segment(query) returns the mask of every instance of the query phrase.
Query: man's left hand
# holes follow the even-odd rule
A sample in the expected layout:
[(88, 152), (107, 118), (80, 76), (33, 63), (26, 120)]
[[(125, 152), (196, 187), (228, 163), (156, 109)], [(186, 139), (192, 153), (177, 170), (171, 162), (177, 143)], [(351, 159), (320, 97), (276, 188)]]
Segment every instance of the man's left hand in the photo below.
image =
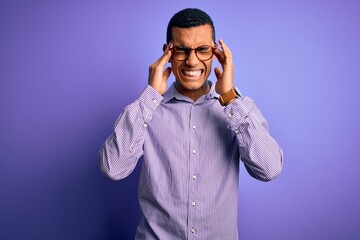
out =
[(234, 84), (234, 68), (232, 60), (232, 56), (231, 52), (225, 43), (220, 38), (219, 42), (222, 50), (218, 49), (220, 48), (215, 49), (214, 53), (220, 63), (222, 67), (223, 71), (218, 67), (217, 66), (214, 70), (217, 80), (215, 87), (216, 92), (221, 95), (229, 91), (233, 88)]

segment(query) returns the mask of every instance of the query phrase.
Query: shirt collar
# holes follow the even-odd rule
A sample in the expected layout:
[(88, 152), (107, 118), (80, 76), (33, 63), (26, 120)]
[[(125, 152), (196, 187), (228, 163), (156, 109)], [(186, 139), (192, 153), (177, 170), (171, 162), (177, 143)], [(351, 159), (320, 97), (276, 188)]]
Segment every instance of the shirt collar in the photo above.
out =
[[(175, 87), (175, 81), (164, 94), (163, 97), (164, 97), (162, 102), (165, 103), (166, 103), (172, 99), (174, 98), (178, 100), (191, 101), (189, 98), (183, 95), (179, 92), (177, 90)], [(208, 81), (208, 83), (210, 86), (210, 91), (205, 95), (205, 99), (208, 100), (214, 98), (218, 99), (220, 95), (216, 93), (215, 89), (215, 85), (210, 81)], [(204, 98), (204, 96), (203, 96), (198, 99), (199, 102), (199, 100)]]

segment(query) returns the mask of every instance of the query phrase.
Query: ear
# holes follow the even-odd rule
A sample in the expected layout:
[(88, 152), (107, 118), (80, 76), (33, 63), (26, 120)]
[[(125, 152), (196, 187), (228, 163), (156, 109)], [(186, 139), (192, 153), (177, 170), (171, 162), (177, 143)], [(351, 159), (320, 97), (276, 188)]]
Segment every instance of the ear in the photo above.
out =
[[(164, 53), (166, 49), (169, 45), (165, 43), (164, 45), (163, 43), (163, 51)], [(169, 61), (167, 62), (171, 63), (172, 58), (170, 57)]]
[(163, 51), (164, 53), (168, 45), (165, 43), (163, 46)]

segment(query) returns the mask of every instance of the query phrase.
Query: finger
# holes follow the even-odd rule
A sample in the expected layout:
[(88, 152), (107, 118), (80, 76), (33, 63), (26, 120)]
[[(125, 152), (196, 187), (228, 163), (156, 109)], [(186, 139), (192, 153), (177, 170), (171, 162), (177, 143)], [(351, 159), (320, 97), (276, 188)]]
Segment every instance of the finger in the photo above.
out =
[(219, 42), (224, 53), (224, 54), (226, 57), (231, 59), (232, 57), (232, 55), (230, 50), (223, 40), (221, 39), (220, 38)]
[(158, 63), (158, 65), (161, 65), (163, 67), (170, 59), (172, 53), (169, 49), (168, 46), (164, 53), (159, 60), (161, 60)]
[(216, 48), (214, 51), (214, 54), (222, 65), (223, 62), (225, 62), (225, 57), (226, 59), (225, 55), (220, 49)]
[(228, 59), (232, 61), (232, 55), (230, 50), (223, 40), (221, 39), (220, 38), (219, 42), (226, 58), (230, 58)]
[(167, 67), (163, 73), (163, 80), (165, 80), (166, 81), (169, 77), (171, 73), (172, 70), (171, 67)]
[(169, 50), (169, 46), (165, 44), (164, 43), (164, 47), (165, 47), (163, 55), (152, 65), (157, 66), (159, 65), (163, 67), (169, 60), (171, 56), (171, 51)]
[(222, 72), (219, 67), (215, 67), (214, 71), (217, 79), (219, 79), (221, 77), (222, 73)]

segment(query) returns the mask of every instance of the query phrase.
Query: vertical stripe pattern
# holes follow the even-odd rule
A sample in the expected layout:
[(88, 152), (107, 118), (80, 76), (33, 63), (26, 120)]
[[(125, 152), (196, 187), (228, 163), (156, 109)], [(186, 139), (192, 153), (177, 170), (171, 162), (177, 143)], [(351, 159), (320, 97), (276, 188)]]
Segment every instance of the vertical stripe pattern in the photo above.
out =
[(241, 160), (251, 176), (262, 181), (269, 181), (277, 177), (281, 171), (283, 162), (283, 151), (269, 134), (267, 122), (250, 97), (238, 98), (226, 107), (220, 105), (213, 85), (210, 81), (211, 91), (195, 102), (179, 93), (172, 84), (163, 97), (148, 85), (138, 99), (126, 107), (116, 122), (114, 131), (106, 140), (99, 153), (100, 168), (106, 175), (115, 180), (123, 179), (131, 173), (140, 157), (144, 158), (140, 176), (138, 194), (143, 217), (137, 229), (135, 239), (237, 239), (237, 213), (239, 164)]

